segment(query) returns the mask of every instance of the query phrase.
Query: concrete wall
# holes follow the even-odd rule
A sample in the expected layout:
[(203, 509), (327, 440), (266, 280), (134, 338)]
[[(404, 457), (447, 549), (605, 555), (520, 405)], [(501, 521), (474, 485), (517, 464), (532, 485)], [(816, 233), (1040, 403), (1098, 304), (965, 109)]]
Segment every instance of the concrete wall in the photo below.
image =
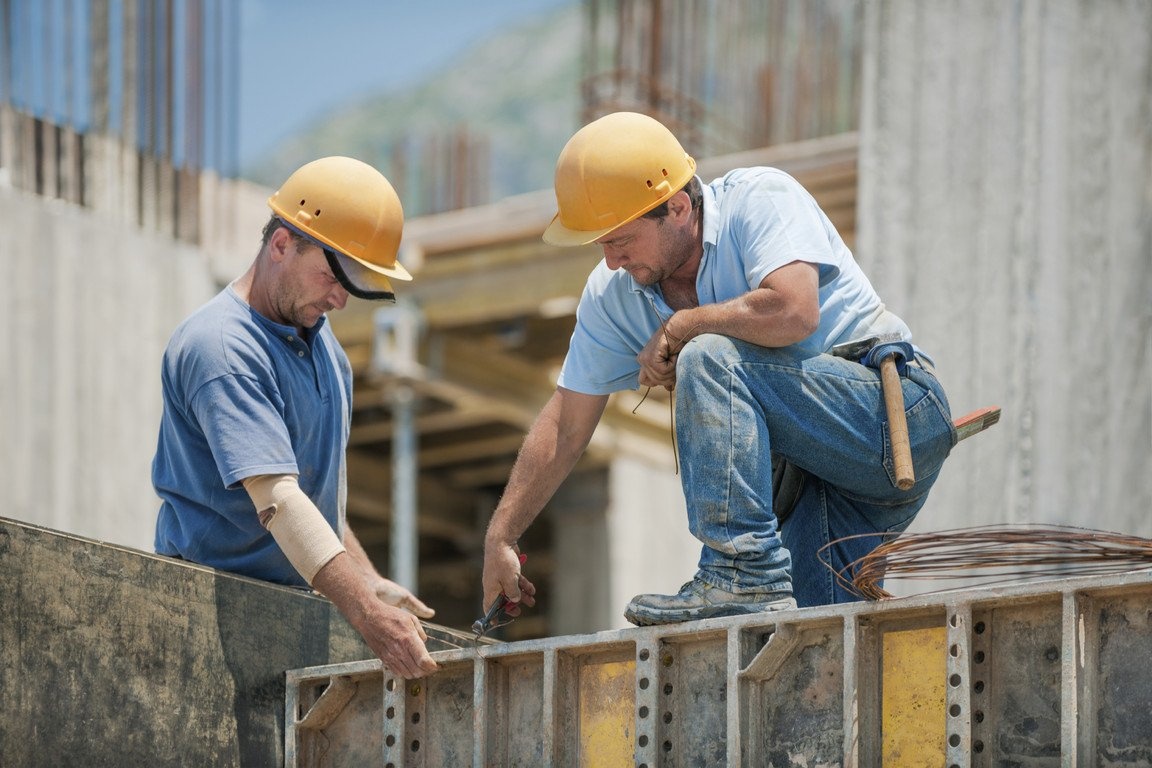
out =
[[(0, 708), (0, 765), (51, 768), (70, 765), (106, 768), (125, 766), (277, 766), (284, 761), (285, 670), (372, 658), (371, 652), (328, 601), (291, 588), (279, 587), (190, 564), (0, 519)], [(451, 647), (433, 637), (432, 650)]]
[[(608, 518), (612, 533), (610, 538), (611, 578), (610, 594), (612, 627), (630, 626), (623, 617), (623, 609), (634, 595), (645, 593), (674, 593), (695, 574), (701, 545), (688, 531), (686, 506), (678, 475), (670, 474), (676, 469), (656, 464), (653, 460), (626, 455), (614, 462), (610, 472), (609, 493), (611, 508)], [(669, 443), (658, 455), (672, 463), (672, 448)]]
[(992, 430), (958, 446), (914, 530), (929, 530), (998, 522), (1064, 523), (1152, 536), (1152, 190), (1152, 3), (1135, 0), (977, 0), (966, 2), (883, 0), (866, 4), (864, 103), (861, 136), (858, 256), (888, 305), (910, 322), (919, 343), (935, 357), (956, 415), (993, 403), (1003, 406), (1003, 421)]
[(48, 200), (13, 189), (0, 188), (0, 285), (6, 286), (6, 329), (0, 336), (0, 356), (7, 370), (0, 391), (0, 466), (3, 474), (0, 515), (150, 551), (158, 502), (150, 484), (150, 468), (160, 415), (159, 375), (161, 355), (170, 332), (182, 318), (219, 289), (199, 249), (70, 204)]

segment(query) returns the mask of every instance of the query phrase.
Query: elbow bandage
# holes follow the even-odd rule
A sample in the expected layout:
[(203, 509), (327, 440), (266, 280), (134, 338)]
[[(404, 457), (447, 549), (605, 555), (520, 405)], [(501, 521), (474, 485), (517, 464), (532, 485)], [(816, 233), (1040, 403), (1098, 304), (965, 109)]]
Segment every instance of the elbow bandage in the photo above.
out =
[(242, 482), (256, 508), (261, 523), (271, 534), (289, 561), (310, 585), (321, 568), (339, 554), (346, 551), (340, 540), (311, 499), (300, 489), (295, 475), (262, 475), (245, 478)]

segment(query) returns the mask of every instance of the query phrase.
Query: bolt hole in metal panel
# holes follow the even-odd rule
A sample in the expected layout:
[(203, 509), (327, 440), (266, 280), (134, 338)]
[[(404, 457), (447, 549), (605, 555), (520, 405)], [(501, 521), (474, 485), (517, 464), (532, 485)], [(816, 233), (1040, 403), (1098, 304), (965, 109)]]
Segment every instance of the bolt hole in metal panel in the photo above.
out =
[(1060, 600), (1049, 600), (1003, 605), (973, 612), (973, 658), (970, 683), (975, 721), (972, 728), (974, 766), (1057, 764), (1061, 753), (1061, 673), (1062, 613)]
[[(666, 637), (659, 644), (654, 666), (658, 686), (653, 709), (657, 765), (708, 766), (725, 764), (727, 749), (726, 699), (729, 681), (728, 676), (726, 632), (714, 632)], [(643, 746), (638, 744), (638, 756)]]
[[(453, 664), (444, 666), (437, 675), (417, 680), (399, 680), (397, 688), (397, 717), (392, 721), (395, 725), (395, 743), (386, 747), (384, 754), (386, 762), (399, 766), (470, 765), (473, 753), (474, 725), (474, 669), (472, 664)], [(398, 699), (402, 694), (404, 700), (402, 710)]]

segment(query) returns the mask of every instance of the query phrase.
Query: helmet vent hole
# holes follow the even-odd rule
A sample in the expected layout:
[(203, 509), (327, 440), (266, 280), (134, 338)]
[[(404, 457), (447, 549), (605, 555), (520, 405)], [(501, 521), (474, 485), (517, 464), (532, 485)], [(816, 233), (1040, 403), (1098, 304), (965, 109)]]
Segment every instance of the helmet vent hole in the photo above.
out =
[(649, 189), (653, 188), (654, 186), (653, 182), (650, 180), (646, 180), (646, 184)]
[(305, 199), (301, 199), (299, 205), (301, 207), (302, 207), (306, 204), (306, 200)]
[(662, 169), (661, 172), (663, 176), (667, 178), (669, 175), (669, 171), (666, 169)]
[(318, 217), (321, 213), (321, 209), (316, 209), (314, 213), (314, 215)]

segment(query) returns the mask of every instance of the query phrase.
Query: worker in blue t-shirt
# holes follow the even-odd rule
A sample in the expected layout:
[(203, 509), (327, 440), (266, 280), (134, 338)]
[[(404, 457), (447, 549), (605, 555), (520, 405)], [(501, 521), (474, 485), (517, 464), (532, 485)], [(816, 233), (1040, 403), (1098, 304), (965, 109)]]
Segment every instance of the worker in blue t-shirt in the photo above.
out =
[[(555, 188), (559, 211), (544, 233), (544, 241), (558, 246), (600, 245), (604, 257), (587, 280), (557, 389), (528, 434), (486, 535), (483, 581), (485, 605), (500, 595), (532, 606), (534, 586), (524, 577), (515, 545), (584, 451), (613, 391), (658, 386), (675, 391), (676, 442), (690, 530), (702, 545), (696, 576), (675, 593), (637, 595), (624, 614), (634, 624), (651, 625), (853, 600), (816, 553), (831, 542), (826, 558), (837, 570), (875, 547), (882, 539), (844, 537), (902, 531), (916, 516), (956, 438), (946, 398), (927, 357), (913, 347), (908, 326), (885, 307), (836, 230), (810, 194), (790, 175), (769, 167), (736, 169), (706, 185), (696, 175), (696, 164), (665, 125), (643, 114), (619, 112), (585, 125), (565, 146), (556, 165)], [(898, 488), (887, 446), (884, 402), (878, 370), (828, 352), (837, 346), (871, 338), (899, 340), (910, 351), (900, 379), (917, 479), (909, 490)], [(789, 499), (774, 493), (774, 464), (789, 481)]]
[(162, 365), (163, 411), (152, 481), (162, 501), (156, 525), (156, 552), (276, 583), (312, 587), (330, 599), (391, 671), (405, 677), (420, 677), (437, 669), (423, 642), (428, 638), (417, 617), (430, 618), (434, 612), (407, 589), (379, 575), (346, 522), (346, 454), (351, 422), (352, 374), (349, 361), (327, 322), (326, 313), (345, 307), (349, 294), (371, 300), (395, 300), (389, 279), (412, 279), (396, 258), (404, 220), (400, 202), (388, 179), (367, 164), (347, 157), (326, 157), (301, 166), (268, 201), (273, 214), (264, 228), (260, 250), (249, 270), (189, 317), (172, 333)]

